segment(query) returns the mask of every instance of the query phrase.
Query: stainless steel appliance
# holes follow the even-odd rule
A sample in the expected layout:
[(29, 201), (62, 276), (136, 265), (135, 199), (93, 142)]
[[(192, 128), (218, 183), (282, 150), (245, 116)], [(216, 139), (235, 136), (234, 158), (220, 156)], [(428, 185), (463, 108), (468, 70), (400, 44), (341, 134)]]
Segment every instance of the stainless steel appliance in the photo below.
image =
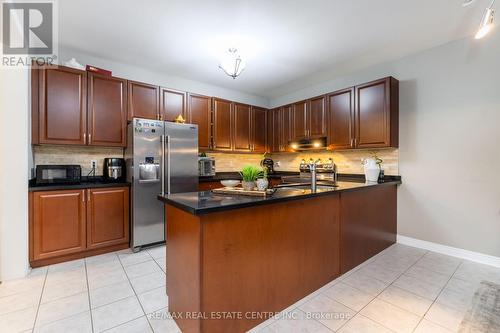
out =
[(122, 158), (104, 158), (104, 165), (103, 174), (104, 178), (108, 181), (120, 181), (125, 179), (125, 160)]
[(79, 183), (81, 180), (81, 165), (36, 165), (36, 184), (60, 184)]
[(330, 157), (325, 163), (320, 159), (316, 161), (311, 160), (307, 161), (303, 159), (299, 167), (300, 172), (299, 176), (283, 176), (282, 180), (284, 184), (298, 183), (311, 184), (312, 180), (311, 166), (313, 163), (315, 167), (314, 170), (315, 178), (317, 181), (330, 182), (337, 183), (337, 166)]
[(175, 123), (136, 118), (128, 125), (128, 145), (125, 151), (125, 155), (127, 170), (127, 180), (132, 183), (131, 196), (131, 246), (137, 251), (143, 246), (158, 243), (165, 241), (165, 226), (164, 205), (156, 197), (161, 193), (165, 194), (197, 191), (198, 181), (198, 125)]
[(215, 176), (216, 172), (215, 163), (215, 159), (211, 157), (198, 157), (198, 162), (199, 176)]

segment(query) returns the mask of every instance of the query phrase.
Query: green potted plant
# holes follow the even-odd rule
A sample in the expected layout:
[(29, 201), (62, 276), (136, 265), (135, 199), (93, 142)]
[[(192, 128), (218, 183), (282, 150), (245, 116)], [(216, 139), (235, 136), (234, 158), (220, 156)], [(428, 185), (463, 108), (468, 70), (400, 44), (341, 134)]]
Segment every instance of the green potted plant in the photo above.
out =
[(241, 176), (243, 181), (242, 180), (242, 185), (245, 190), (253, 190), (255, 187), (255, 182), (263, 171), (259, 168), (254, 166), (249, 165), (244, 167), (240, 173)]

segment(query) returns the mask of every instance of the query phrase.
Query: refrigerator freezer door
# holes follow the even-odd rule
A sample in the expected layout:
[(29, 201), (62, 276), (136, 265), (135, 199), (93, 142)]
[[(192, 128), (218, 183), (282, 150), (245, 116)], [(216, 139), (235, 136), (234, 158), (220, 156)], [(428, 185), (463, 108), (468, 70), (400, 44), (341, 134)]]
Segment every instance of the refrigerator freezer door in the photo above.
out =
[(189, 124), (182, 124), (165, 122), (165, 135), (166, 139), (165, 158), (165, 189), (167, 193), (174, 193), (193, 192), (197, 191), (198, 185), (198, 129), (197, 125)]

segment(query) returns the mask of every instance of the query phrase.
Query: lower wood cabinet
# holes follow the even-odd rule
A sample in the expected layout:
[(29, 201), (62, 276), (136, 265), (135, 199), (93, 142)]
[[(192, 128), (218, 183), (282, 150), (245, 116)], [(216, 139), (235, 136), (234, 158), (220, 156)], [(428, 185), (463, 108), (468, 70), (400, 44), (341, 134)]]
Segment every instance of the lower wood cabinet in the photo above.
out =
[(116, 188), (87, 189), (87, 249), (104, 247), (118, 244), (127, 243), (129, 239), (129, 191), (127, 187), (120, 187)]
[(36, 267), (121, 249), (129, 247), (129, 187), (112, 187), (110, 188), (65, 190), (55, 191), (38, 191), (29, 193), (29, 232), (30, 262), (32, 267)]

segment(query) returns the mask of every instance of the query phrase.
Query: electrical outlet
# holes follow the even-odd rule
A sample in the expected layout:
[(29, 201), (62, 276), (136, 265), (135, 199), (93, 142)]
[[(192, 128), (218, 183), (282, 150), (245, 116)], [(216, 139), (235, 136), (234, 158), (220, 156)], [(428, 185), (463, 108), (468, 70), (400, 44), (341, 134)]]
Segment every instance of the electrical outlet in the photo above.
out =
[(91, 165), (91, 169), (93, 169), (97, 170), (97, 160), (91, 160), (91, 164), (89, 165)]
[(276, 167), (280, 167), (280, 163), (281, 165), (280, 161), (276, 161), (275, 164)]

